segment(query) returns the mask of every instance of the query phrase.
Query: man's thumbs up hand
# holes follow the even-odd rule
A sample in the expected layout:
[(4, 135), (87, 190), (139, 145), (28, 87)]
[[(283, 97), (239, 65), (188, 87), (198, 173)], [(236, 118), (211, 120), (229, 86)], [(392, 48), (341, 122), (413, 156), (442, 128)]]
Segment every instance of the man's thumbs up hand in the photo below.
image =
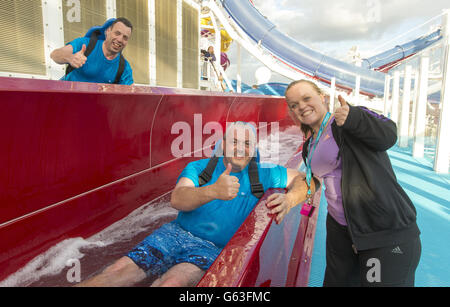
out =
[(83, 43), (82, 49), (78, 52), (72, 55), (71, 60), (70, 58), (69, 64), (74, 68), (79, 68), (83, 66), (86, 62), (87, 58), (84, 53), (85, 53), (86, 49), (86, 45), (84, 44)]
[(231, 171), (233, 166), (228, 162), (226, 169), (217, 180), (214, 184), (217, 199), (225, 200), (229, 200), (234, 199), (237, 195), (239, 191), (240, 186), (238, 178), (234, 176), (230, 176)]
[(86, 46), (87, 45), (83, 44), (82, 49), (81, 48), (80, 52), (81, 54), (82, 52), (83, 56), (86, 50)]
[(344, 125), (346, 121), (350, 110), (349, 106), (345, 100), (340, 94), (338, 97), (338, 99), (340, 103), (340, 107), (337, 108), (335, 112), (335, 119), (336, 123), (338, 126), (342, 126)]
[(226, 169), (223, 173), (223, 174), (228, 175), (230, 175), (232, 169), (232, 165), (229, 163), (228, 162)]

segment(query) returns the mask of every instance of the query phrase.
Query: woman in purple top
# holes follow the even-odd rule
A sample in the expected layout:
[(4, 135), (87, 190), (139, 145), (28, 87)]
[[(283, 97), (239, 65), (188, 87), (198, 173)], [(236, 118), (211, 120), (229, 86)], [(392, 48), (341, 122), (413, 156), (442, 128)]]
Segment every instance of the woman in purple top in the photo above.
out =
[(414, 286), (415, 271), (418, 265), (421, 253), (420, 232), (416, 223), (416, 211), (411, 201), (397, 181), (386, 151), (397, 142), (397, 129), (394, 122), (363, 107), (352, 107), (339, 95), (340, 106), (333, 115), (328, 112), (324, 95), (315, 83), (301, 79), (290, 84), (286, 91), (286, 100), (289, 107), (289, 114), (308, 138), (303, 147), (303, 158), (310, 174), (323, 180), (326, 199), (328, 203), (326, 256), (327, 264), (323, 286)]

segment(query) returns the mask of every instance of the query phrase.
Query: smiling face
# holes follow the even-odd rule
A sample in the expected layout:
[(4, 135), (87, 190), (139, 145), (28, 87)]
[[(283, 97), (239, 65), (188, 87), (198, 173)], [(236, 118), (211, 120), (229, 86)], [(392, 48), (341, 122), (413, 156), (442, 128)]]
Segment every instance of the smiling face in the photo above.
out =
[(308, 126), (314, 129), (321, 124), (323, 117), (327, 114), (327, 109), (325, 105), (325, 98), (314, 86), (307, 82), (299, 82), (287, 90), (286, 95), (286, 100), (289, 107), (289, 112), (294, 121)]
[(228, 128), (223, 141), (224, 162), (226, 166), (226, 164), (231, 163), (233, 172), (239, 172), (245, 168), (255, 154), (256, 146), (256, 137), (254, 133), (251, 128), (245, 125), (236, 124)]
[(128, 41), (131, 37), (132, 29), (127, 26), (121, 22), (117, 22), (111, 27), (106, 30), (105, 34), (106, 38), (105, 41), (104, 46), (108, 55), (116, 55), (121, 52), (125, 48), (128, 43)]

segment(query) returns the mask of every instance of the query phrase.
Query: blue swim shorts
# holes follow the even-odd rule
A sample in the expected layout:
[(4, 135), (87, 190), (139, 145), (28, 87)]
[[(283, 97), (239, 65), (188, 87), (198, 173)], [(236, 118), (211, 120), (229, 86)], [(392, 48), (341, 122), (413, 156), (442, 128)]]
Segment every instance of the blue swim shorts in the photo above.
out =
[(183, 229), (180, 225), (173, 221), (162, 226), (147, 237), (125, 256), (128, 257), (149, 276), (159, 276), (163, 274), (176, 264), (185, 263), (190, 263), (195, 265), (205, 271), (209, 268), (220, 253), (221, 249), (209, 241), (194, 236), (190, 233)]

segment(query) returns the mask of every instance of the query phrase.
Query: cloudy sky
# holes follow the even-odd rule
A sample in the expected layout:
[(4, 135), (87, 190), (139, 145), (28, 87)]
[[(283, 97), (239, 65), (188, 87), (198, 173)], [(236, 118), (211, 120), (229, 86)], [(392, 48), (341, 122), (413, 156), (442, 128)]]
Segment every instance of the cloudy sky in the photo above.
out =
[[(368, 57), (421, 36), (434, 28), (443, 21), (440, 17), (409, 33), (408, 32), (442, 13), (443, 8), (450, 8), (450, 0), (434, 0), (428, 1), (418, 0), (310, 0), (252, 0), (260, 12), (276, 25), (277, 29), (309, 47), (326, 54), (342, 60), (349, 61), (348, 52), (352, 46), (358, 46), (363, 57)], [(242, 50), (242, 81), (250, 85), (256, 83), (254, 73), (262, 64)], [(227, 71), (230, 79), (236, 79), (236, 43), (233, 44), (228, 53), (232, 64)], [(271, 81), (289, 82), (285, 78), (273, 74)]]

